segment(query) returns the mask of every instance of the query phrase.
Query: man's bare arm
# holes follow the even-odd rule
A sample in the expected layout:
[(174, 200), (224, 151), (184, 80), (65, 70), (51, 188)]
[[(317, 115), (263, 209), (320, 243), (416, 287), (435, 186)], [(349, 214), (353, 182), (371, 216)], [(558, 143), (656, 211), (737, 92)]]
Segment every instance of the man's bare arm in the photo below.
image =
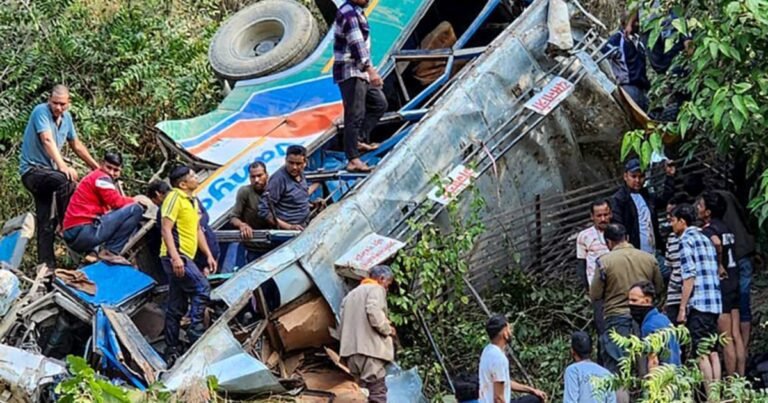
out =
[(92, 169), (96, 169), (100, 166), (95, 159), (91, 156), (86, 146), (77, 138), (69, 141), (69, 145), (78, 157), (84, 162)]

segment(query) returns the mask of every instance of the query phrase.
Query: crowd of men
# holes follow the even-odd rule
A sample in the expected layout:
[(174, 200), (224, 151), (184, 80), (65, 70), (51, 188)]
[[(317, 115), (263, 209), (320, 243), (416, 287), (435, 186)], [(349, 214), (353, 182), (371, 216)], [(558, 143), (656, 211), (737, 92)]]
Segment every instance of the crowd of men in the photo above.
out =
[[(599, 336), (599, 362), (610, 372), (617, 373), (619, 360), (627, 353), (611, 340), (609, 333), (615, 331), (624, 336), (634, 334), (643, 337), (674, 325), (686, 325), (693, 345), (684, 352), (674, 337), (667, 346), (666, 353), (660, 357), (648, 357), (647, 368), (662, 364), (680, 365), (682, 356), (696, 358), (707, 385), (725, 376), (745, 374), (746, 354), (751, 328), (750, 294), (752, 270), (751, 258), (755, 250), (754, 239), (749, 230), (745, 213), (733, 194), (723, 189), (705, 189), (701, 174), (692, 174), (685, 178), (683, 189), (675, 189), (676, 170), (673, 161), (665, 161), (665, 176), (657, 194), (649, 194), (645, 186), (645, 174), (636, 158), (626, 162), (622, 186), (610, 198), (593, 202), (590, 210), (593, 225), (577, 234), (576, 248), (580, 271), (593, 304), (596, 329)], [(669, 232), (665, 234), (655, 212), (662, 208), (666, 209)], [(721, 350), (711, 343), (718, 334), (725, 334), (727, 341)], [(619, 393), (619, 402), (627, 398)]]
[[(71, 251), (90, 262), (100, 260), (109, 264), (130, 265), (124, 256), (126, 245), (142, 224), (145, 211), (153, 204), (159, 207), (157, 222), (158, 241), (157, 251), (169, 285), (165, 332), (168, 359), (172, 362), (182, 351), (179, 345), (179, 323), (187, 312), (191, 321), (187, 334), (189, 342), (193, 342), (204, 332), (203, 315), (211, 289), (205, 276), (218, 270), (220, 251), (207, 212), (194, 194), (199, 184), (196, 172), (184, 165), (173, 167), (167, 181), (155, 181), (149, 184), (145, 195), (125, 196), (118, 183), (124, 160), (118, 152), (107, 151), (100, 162), (96, 161), (80, 141), (69, 110), (70, 98), (68, 87), (55, 85), (47, 102), (36, 106), (32, 112), (23, 137), (20, 165), (22, 183), (35, 200), (38, 261), (52, 268), (57, 267), (53, 241), (58, 233)], [(308, 224), (311, 206), (309, 197), (314, 188), (308, 185), (304, 173), (307, 162), (306, 149), (298, 144), (287, 148), (285, 164), (270, 177), (264, 164), (258, 161), (249, 166), (250, 183), (238, 191), (236, 204), (230, 216), (231, 225), (239, 230), (244, 241), (250, 239), (254, 230), (276, 229), (301, 230)], [(63, 159), (61, 151), (65, 141), (92, 170), (80, 180), (77, 171)], [(248, 249), (240, 261), (252, 261), (262, 252)]]

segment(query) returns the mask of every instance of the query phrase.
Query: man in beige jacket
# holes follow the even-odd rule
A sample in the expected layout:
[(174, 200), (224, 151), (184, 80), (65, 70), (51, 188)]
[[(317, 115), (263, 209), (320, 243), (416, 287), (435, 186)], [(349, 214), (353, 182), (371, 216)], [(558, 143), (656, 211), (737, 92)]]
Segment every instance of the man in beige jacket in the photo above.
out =
[(340, 345), (340, 354), (361, 387), (368, 389), (370, 402), (381, 403), (386, 402), (387, 388), (385, 382), (385, 365), (394, 360), (394, 351), (393, 338), (397, 333), (387, 317), (388, 308), (386, 299), (387, 289), (392, 282), (393, 274), (388, 266), (376, 266), (370, 270), (370, 276), (362, 280), (360, 285), (347, 294), (342, 302), (339, 327)]

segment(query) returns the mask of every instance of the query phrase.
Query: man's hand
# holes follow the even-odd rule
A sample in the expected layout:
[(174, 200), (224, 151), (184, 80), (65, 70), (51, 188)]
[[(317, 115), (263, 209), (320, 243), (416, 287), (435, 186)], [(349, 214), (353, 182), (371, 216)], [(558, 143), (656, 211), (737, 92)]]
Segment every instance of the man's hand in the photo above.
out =
[(304, 229), (304, 227), (298, 224), (289, 224), (288, 228), (287, 228), (288, 230), (303, 231)]
[(65, 166), (59, 170), (63, 173), (64, 173), (68, 180), (72, 181), (73, 182), (77, 182), (78, 180), (78, 175), (77, 171), (73, 168), (71, 167)]
[(378, 73), (375, 68), (371, 67), (370, 66), (368, 70), (369, 80), (370, 84), (374, 87), (379, 88), (383, 87), (383, 81), (379, 74)]
[(320, 198), (320, 199), (310, 202), (310, 205), (312, 209), (322, 209), (326, 207), (326, 203), (325, 199)]
[(147, 196), (143, 195), (137, 195), (133, 197), (134, 201), (143, 206), (145, 209), (150, 207), (154, 203)]
[(680, 324), (684, 324), (686, 321), (686, 311), (685, 307), (681, 306), (677, 317), (677, 323)]
[(548, 399), (548, 397), (546, 393), (542, 391), (532, 387), (530, 393), (542, 400), (542, 402), (546, 402)]
[(176, 256), (178, 257), (172, 257), (171, 260), (172, 268), (174, 273), (176, 277), (181, 278), (183, 278), (185, 274), (184, 267), (184, 263), (182, 259), (183, 258)]
[(216, 259), (212, 256), (210, 254), (207, 258), (207, 268), (208, 274), (215, 274), (217, 271), (217, 263)]
[(718, 269), (718, 273), (720, 280), (723, 280), (728, 279), (728, 274), (726, 269), (721, 265), (719, 265)]
[(303, 231), (304, 227), (298, 224), (290, 224), (285, 222), (281, 220), (278, 220), (278, 225), (279, 229), (286, 230), (290, 230)]
[(245, 240), (251, 239), (253, 235), (253, 230), (251, 226), (244, 222), (239, 226), (239, 228), (240, 234), (242, 239)]

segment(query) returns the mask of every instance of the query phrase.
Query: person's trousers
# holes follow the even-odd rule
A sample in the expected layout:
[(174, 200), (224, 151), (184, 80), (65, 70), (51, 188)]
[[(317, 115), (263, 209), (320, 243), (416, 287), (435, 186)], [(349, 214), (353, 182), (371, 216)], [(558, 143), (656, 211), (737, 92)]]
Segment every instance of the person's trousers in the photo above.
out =
[[(21, 176), (22, 184), (33, 196), (36, 214), (36, 230), (38, 263), (45, 263), (48, 267), (55, 268), (54, 242), (56, 227), (62, 220), (71, 196), (75, 188), (75, 183), (69, 181), (64, 173), (52, 169), (40, 167), (32, 167)], [(56, 216), (52, 218), (54, 195), (56, 200)]]
[(371, 132), (386, 111), (388, 106), (385, 95), (381, 89), (371, 86), (369, 82), (360, 78), (353, 77), (339, 83), (344, 110), (344, 122), (343, 143), (346, 156), (349, 160), (360, 157), (357, 147), (359, 139), (369, 143)]
[(210, 287), (208, 281), (191, 259), (181, 256), (184, 263), (184, 277), (178, 277), (174, 274), (170, 257), (161, 257), (163, 268), (168, 278), (169, 288), (166, 311), (164, 335), (167, 348), (177, 348), (179, 341), (180, 323), (183, 316), (189, 311), (190, 324), (187, 334), (190, 343), (194, 343), (203, 333), (205, 329), (203, 321), (205, 309), (209, 301)]
[(102, 245), (107, 250), (115, 254), (119, 254), (134, 232), (138, 229), (144, 210), (139, 204), (134, 203), (109, 212), (96, 220), (91, 224), (82, 225), (70, 228), (64, 231), (63, 237), (68, 246), (76, 252), (81, 253), (89, 253), (97, 247)]
[(739, 275), (740, 305), (740, 322), (752, 322), (751, 299), (751, 295), (750, 295), (753, 272), (753, 268), (752, 261), (750, 256), (745, 256), (738, 260)]
[(527, 395), (517, 398), (512, 398), (509, 403), (541, 403), (541, 398), (540, 400), (537, 396), (531, 395)]
[(346, 364), (355, 379), (360, 387), (368, 389), (369, 393), (369, 402), (379, 403), (383, 403), (387, 402), (387, 387), (385, 382), (387, 361), (372, 357), (360, 354), (355, 354), (346, 358)]
[(610, 335), (612, 330), (616, 330), (616, 332), (622, 336), (628, 336), (632, 333), (633, 321), (631, 317), (627, 316), (611, 316), (605, 318), (605, 324), (606, 328), (604, 333), (599, 336), (600, 342), (600, 353), (602, 361), (602, 365), (613, 374), (617, 374), (619, 370), (619, 362), (626, 353), (624, 350), (611, 340)]

